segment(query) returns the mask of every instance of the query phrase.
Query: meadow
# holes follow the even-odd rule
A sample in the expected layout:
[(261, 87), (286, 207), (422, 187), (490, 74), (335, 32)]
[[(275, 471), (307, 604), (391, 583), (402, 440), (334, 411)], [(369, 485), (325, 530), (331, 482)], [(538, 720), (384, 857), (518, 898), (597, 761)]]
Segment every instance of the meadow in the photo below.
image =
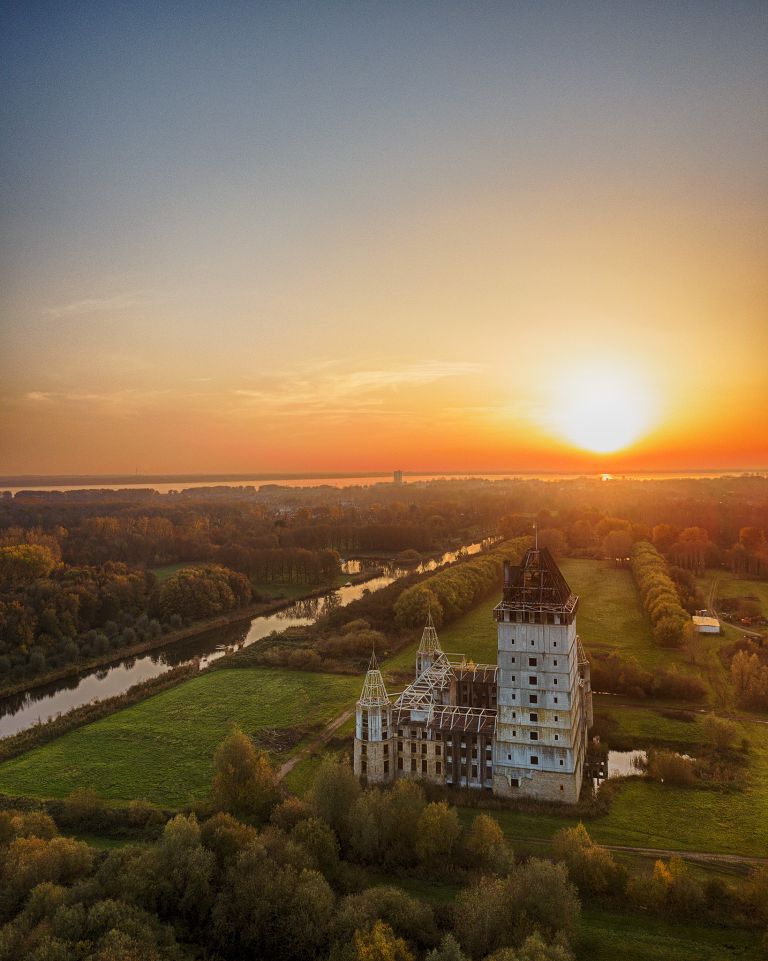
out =
[[(572, 590), (579, 595), (578, 631), (589, 651), (613, 651), (634, 656), (647, 668), (664, 665), (670, 653), (659, 648), (652, 639), (649, 620), (644, 611), (630, 571), (606, 561), (562, 558), (557, 562)], [(495, 663), (497, 652), (496, 627), (492, 611), (500, 599), (500, 594), (495, 593), (481, 604), (438, 632), (443, 650), (465, 654), (477, 662)], [(408, 669), (414, 664), (416, 644), (385, 662), (386, 670)]]
[(202, 675), (0, 765), (0, 793), (37, 797), (64, 797), (78, 787), (92, 788), (102, 797), (113, 802), (142, 798), (173, 808), (205, 799), (209, 790), (213, 753), (235, 725), (255, 736), (266, 730), (299, 728), (305, 735), (348, 708), (359, 694), (359, 678), (255, 667), (247, 670), (218, 670)]

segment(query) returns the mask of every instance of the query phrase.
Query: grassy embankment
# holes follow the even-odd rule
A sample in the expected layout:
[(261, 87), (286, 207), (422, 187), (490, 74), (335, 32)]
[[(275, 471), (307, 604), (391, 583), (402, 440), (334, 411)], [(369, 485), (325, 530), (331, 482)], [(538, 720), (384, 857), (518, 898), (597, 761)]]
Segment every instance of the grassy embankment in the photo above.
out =
[(90, 787), (107, 800), (122, 801), (140, 797), (170, 807), (205, 799), (210, 785), (212, 757), (219, 743), (236, 724), (249, 734), (298, 726), (305, 736), (353, 704), (359, 690), (359, 678), (262, 668), (246, 670), (224, 670), (211, 672), (64, 736), (51, 743), (0, 765), (0, 792), (35, 797), (63, 797), (78, 787)]

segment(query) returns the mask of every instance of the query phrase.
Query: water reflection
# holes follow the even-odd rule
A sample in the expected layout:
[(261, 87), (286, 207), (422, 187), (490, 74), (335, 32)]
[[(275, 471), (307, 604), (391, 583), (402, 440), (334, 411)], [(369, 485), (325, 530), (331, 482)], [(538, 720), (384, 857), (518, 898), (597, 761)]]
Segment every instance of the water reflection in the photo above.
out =
[(593, 783), (596, 790), (606, 779), (631, 776), (646, 776), (647, 751), (639, 750), (620, 751), (612, 750), (607, 752), (606, 757), (595, 760), (593, 770)]
[[(438, 559), (432, 559), (409, 569), (388, 565), (381, 575), (359, 584), (345, 586), (321, 596), (300, 600), (281, 610), (254, 618), (250, 623), (243, 622), (216, 629), (156, 649), (144, 655), (123, 658), (82, 676), (69, 678), (38, 687), (24, 693), (5, 698), (0, 701), (0, 739), (84, 705), (124, 693), (132, 686), (158, 676), (180, 665), (196, 664), (202, 669), (229, 653), (249, 646), (273, 632), (312, 624), (321, 616), (362, 597), (364, 593), (379, 590), (405, 574), (414, 570), (429, 571), (441, 564), (454, 562), (462, 551), (469, 555), (479, 552), (490, 540), (468, 545), (458, 551), (447, 552)], [(371, 566), (377, 569), (384, 569), (379, 561)]]

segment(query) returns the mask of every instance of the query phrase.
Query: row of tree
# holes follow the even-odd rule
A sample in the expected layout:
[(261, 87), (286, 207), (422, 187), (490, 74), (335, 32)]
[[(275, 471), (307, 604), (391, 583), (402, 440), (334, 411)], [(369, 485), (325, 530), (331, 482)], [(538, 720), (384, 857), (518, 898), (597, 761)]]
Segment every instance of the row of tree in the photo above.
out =
[(519, 564), (525, 549), (531, 545), (531, 537), (519, 537), (495, 546), (493, 550), (459, 564), (445, 568), (427, 579), (402, 591), (394, 605), (395, 624), (402, 627), (421, 627), (430, 611), (437, 628), (443, 623), (453, 620), (470, 609), (501, 584), (503, 563)]
[(642, 601), (651, 621), (654, 639), (663, 647), (678, 647), (683, 644), (686, 626), (691, 623), (690, 616), (682, 606), (676, 586), (669, 573), (666, 561), (652, 544), (646, 541), (640, 541), (633, 546), (631, 558), (631, 567)]

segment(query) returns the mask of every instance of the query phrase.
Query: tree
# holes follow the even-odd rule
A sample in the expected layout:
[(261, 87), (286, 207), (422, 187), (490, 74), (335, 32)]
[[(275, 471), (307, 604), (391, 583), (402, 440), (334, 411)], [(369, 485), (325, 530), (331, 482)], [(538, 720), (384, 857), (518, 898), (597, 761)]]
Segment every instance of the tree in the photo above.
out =
[(47, 577), (55, 566), (55, 560), (49, 548), (35, 544), (23, 544), (0, 547), (0, 584), (5, 588), (14, 588), (23, 585), (30, 584), (37, 579)]
[(464, 849), (466, 862), (468, 867), (481, 873), (505, 874), (513, 863), (513, 854), (509, 848), (503, 832), (497, 821), (488, 815), (480, 814), (474, 818), (471, 826), (464, 839)]
[(181, 917), (192, 926), (202, 925), (206, 921), (213, 902), (212, 880), (215, 861), (213, 853), (203, 847), (200, 828), (194, 813), (188, 817), (178, 815), (166, 824), (159, 842), (153, 851), (153, 902), (160, 915), (169, 919)]
[(432, 950), (425, 956), (425, 961), (467, 961), (466, 955), (464, 955), (458, 942), (451, 933), (445, 935), (442, 939), (439, 947)]
[(370, 930), (364, 932), (356, 931), (354, 937), (355, 961), (414, 961), (414, 957), (408, 949), (404, 940), (395, 936), (391, 928), (378, 919)]
[(632, 537), (630, 532), (626, 530), (615, 530), (608, 533), (603, 542), (603, 551), (606, 556), (622, 562), (629, 557), (633, 542)]
[(446, 865), (450, 864), (454, 850), (461, 834), (461, 826), (455, 809), (443, 801), (427, 804), (419, 818), (416, 850), (421, 861), (428, 864), (440, 863)]
[(444, 619), (444, 612), (443, 607), (435, 594), (428, 587), (419, 584), (404, 590), (400, 595), (394, 605), (395, 623), (402, 627), (419, 627), (424, 624), (430, 612), (436, 627), (440, 627)]
[(214, 802), (219, 809), (237, 815), (266, 821), (277, 800), (277, 785), (272, 767), (265, 753), (256, 749), (252, 741), (241, 730), (236, 730), (222, 742), (216, 752), (213, 764), (214, 768), (213, 787)]
[(539, 932), (535, 932), (527, 938), (519, 949), (503, 948), (489, 956), (484, 961), (573, 961), (573, 955), (564, 939), (559, 939), (548, 945)]
[(347, 835), (347, 820), (352, 805), (361, 792), (361, 787), (347, 760), (340, 762), (328, 756), (322, 763), (315, 779), (310, 796), (310, 805), (316, 814), (330, 825), (344, 845)]
[(291, 838), (301, 844), (310, 856), (315, 868), (321, 872), (326, 879), (333, 880), (337, 877), (340, 869), (339, 843), (333, 830), (326, 822), (318, 818), (311, 818), (299, 821), (291, 833)]
[(713, 714), (709, 714), (704, 718), (703, 723), (704, 733), (708, 743), (712, 749), (718, 752), (728, 752), (735, 742), (737, 734), (737, 730), (736, 726), (733, 722), (717, 717)]
[(625, 882), (624, 872), (615, 861), (610, 852), (594, 843), (583, 824), (579, 823), (578, 827), (565, 829), (556, 833), (552, 842), (555, 855), (567, 865), (569, 875), (581, 893), (602, 894), (610, 893), (622, 888)]

